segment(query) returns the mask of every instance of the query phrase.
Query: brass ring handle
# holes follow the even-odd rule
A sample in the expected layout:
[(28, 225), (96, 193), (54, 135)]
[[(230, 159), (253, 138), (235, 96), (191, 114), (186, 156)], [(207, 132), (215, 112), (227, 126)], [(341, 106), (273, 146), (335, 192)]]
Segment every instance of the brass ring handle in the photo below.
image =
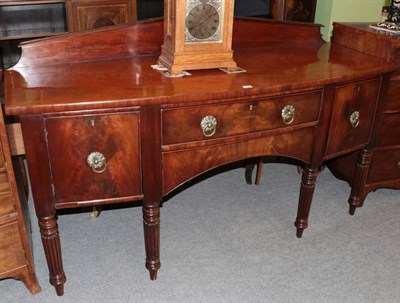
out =
[(92, 152), (87, 158), (87, 163), (95, 173), (100, 174), (106, 171), (107, 167), (106, 159), (105, 158), (103, 154), (99, 152)]
[(359, 126), (360, 120), (360, 115), (359, 111), (354, 111), (350, 116), (349, 121), (351, 125), (353, 128), (357, 128)]
[(292, 123), (294, 121), (295, 115), (295, 108), (291, 105), (287, 105), (282, 109), (281, 114), (281, 118), (282, 116), (283, 123), (288, 125)]
[(213, 136), (215, 133), (216, 132), (217, 120), (214, 116), (209, 115), (202, 118), (200, 125), (203, 132), (204, 136), (209, 137)]

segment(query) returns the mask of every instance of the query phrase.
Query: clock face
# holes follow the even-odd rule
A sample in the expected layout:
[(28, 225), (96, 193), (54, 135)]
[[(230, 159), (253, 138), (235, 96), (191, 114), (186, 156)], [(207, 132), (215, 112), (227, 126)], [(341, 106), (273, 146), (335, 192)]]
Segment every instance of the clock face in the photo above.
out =
[(185, 27), (186, 27), (185, 34), (185, 42), (193, 43), (212, 42), (220, 42), (222, 35), (220, 26), (221, 18), (221, 12), (223, 4), (223, 0), (187, 0), (187, 9)]

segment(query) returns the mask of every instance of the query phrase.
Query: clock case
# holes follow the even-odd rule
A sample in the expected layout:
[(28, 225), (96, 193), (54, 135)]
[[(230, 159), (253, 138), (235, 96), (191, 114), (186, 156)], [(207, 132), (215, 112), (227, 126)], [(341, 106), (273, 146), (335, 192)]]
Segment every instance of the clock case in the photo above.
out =
[[(159, 64), (167, 68), (172, 75), (180, 74), (185, 70), (210, 69), (213, 68), (225, 68), (232, 71), (236, 69), (237, 65), (233, 59), (232, 42), (232, 36), (234, 12), (234, 0), (221, 0), (221, 8), (222, 12), (220, 16), (220, 28), (222, 36), (220, 41), (208, 41), (208, 40), (192, 42), (185, 42), (186, 17), (187, 11), (187, 0), (165, 0), (164, 9), (164, 41), (159, 59)], [(197, 2), (201, 4), (202, 0)], [(212, 4), (212, 1), (206, 2)]]

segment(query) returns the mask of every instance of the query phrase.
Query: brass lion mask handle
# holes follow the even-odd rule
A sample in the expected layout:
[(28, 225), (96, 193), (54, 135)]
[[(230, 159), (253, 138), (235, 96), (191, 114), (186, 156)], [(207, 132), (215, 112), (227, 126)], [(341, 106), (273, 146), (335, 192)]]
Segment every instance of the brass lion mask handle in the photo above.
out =
[(208, 116), (203, 117), (200, 124), (201, 128), (205, 137), (211, 137), (215, 134), (217, 125), (217, 120), (214, 116), (210, 115), (206, 115)]
[(295, 110), (294, 106), (290, 105), (287, 105), (282, 109), (281, 114), (281, 115), (283, 123), (288, 125), (292, 123), (293, 123), (295, 116)]
[(359, 126), (360, 120), (360, 115), (359, 111), (355, 111), (350, 115), (349, 120), (350, 123), (353, 128), (357, 128)]
[(105, 157), (102, 153), (98, 152), (92, 152), (87, 158), (87, 163), (95, 173), (100, 174), (106, 171), (107, 167), (107, 165)]

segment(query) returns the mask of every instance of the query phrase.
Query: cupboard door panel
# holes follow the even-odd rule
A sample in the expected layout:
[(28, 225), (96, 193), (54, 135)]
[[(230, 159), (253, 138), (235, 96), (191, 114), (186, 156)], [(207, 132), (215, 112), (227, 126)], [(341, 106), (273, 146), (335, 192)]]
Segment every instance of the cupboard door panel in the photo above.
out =
[(380, 78), (367, 81), (339, 86), (336, 89), (335, 99), (331, 121), (330, 131), (328, 137), (326, 152), (326, 156), (331, 156), (336, 155), (359, 148), (368, 143), (374, 119), (377, 104), (380, 85)]
[(368, 184), (387, 181), (390, 180), (400, 179), (400, 148), (396, 148), (392, 149), (377, 150), (374, 150), (370, 168), (367, 182)]
[(137, 196), (142, 194), (141, 184), (140, 149), (138, 128), (139, 118), (139, 113), (89, 115), (87, 116), (51, 118), (46, 120), (46, 127), (48, 134), (48, 149), (56, 203), (94, 200)]

